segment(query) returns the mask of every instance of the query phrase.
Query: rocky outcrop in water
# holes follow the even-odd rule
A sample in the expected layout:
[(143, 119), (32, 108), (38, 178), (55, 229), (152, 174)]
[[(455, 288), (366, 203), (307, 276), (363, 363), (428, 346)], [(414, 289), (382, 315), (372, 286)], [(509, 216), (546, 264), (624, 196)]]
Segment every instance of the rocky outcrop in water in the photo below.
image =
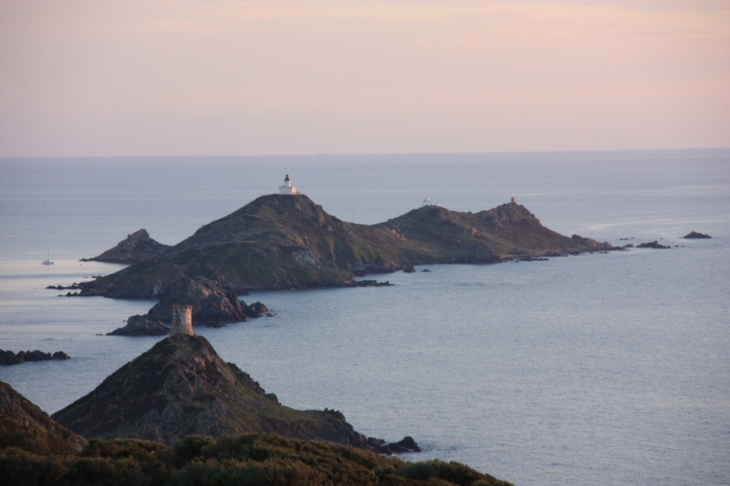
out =
[(160, 243), (151, 238), (146, 229), (141, 229), (127, 236), (127, 238), (121, 241), (114, 247), (93, 258), (83, 259), (80, 261), (95, 261), (111, 263), (128, 264), (136, 263), (160, 254), (166, 249), (171, 247)]
[(703, 234), (698, 232), (693, 231), (683, 237), (685, 239), (709, 239), (712, 237), (711, 236), (707, 234)]
[(65, 352), (61, 351), (50, 353), (46, 353), (39, 350), (29, 351), (21, 351), (16, 354), (12, 351), (0, 349), (0, 365), (9, 365), (20, 364), (26, 362), (44, 361), (53, 360), (66, 360), (71, 358)]
[(118, 328), (106, 335), (125, 336), (152, 336), (167, 335), (169, 332), (169, 327), (165, 325), (162, 321), (149, 319), (147, 316), (137, 315), (127, 318), (127, 323), (124, 327)]
[(412, 437), (408, 436), (398, 442), (392, 443), (387, 443), (381, 439), (367, 438), (367, 447), (373, 449), (379, 453), (387, 455), (414, 452), (421, 452), (421, 449)]
[(298, 411), (279, 404), (275, 395), (266, 393), (250, 376), (231, 363), (225, 363), (202, 336), (175, 335), (162, 340), (149, 350), (108, 377), (95, 390), (53, 415), (54, 419), (78, 433), (90, 438), (134, 437), (169, 444), (187, 435), (194, 434), (217, 436), (251, 433), (274, 433), (287, 437), (311, 440), (325, 440), (369, 449), (368, 438), (356, 432), (340, 412), (331, 410), (317, 411)]
[(654, 241), (650, 242), (642, 243), (636, 246), (636, 248), (641, 248), (660, 249), (669, 249), (672, 247), (658, 243), (658, 241)]

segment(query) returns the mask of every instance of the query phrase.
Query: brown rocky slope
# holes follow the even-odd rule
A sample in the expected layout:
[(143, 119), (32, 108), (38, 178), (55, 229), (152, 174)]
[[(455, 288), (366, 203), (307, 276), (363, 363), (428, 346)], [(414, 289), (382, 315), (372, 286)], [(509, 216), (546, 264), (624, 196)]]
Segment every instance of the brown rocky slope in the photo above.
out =
[[(178, 439), (191, 434), (218, 436), (248, 433), (275, 433), (287, 437), (309, 440), (323, 440), (386, 452), (390, 451), (384, 442), (358, 434), (339, 411), (299, 411), (279, 404), (275, 396), (267, 393), (247, 374), (231, 363), (225, 363), (203, 336), (174, 335), (159, 342), (152, 348), (108, 377), (95, 390), (53, 415), (54, 419), (85, 437), (108, 439), (119, 437), (131, 437), (155, 441), (169, 445)], [(401, 443), (406, 449), (417, 450), (417, 445), (412, 440)]]
[(37, 453), (42, 454), (50, 452), (71, 452), (81, 450), (87, 443), (86, 439), (77, 435), (51, 418), (37, 406), (32, 403), (6, 383), (0, 381), (0, 449), (8, 447), (15, 447)]

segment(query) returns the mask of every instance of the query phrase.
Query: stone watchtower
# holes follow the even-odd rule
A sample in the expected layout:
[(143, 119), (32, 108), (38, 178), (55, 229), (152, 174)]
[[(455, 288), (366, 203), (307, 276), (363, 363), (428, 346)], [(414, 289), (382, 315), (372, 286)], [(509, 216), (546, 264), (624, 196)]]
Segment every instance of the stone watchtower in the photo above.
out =
[(170, 307), (172, 312), (171, 326), (169, 335), (172, 336), (180, 334), (189, 335), (194, 335), (192, 323), (192, 306), (188, 305), (174, 305)]

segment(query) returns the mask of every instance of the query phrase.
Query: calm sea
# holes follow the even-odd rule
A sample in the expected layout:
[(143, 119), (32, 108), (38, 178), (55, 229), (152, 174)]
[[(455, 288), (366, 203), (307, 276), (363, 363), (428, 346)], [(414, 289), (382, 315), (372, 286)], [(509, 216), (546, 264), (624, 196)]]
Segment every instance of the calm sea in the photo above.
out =
[[(337, 408), (361, 433), (394, 441), (411, 434), (426, 451), (407, 458), (456, 460), (520, 485), (728, 485), (730, 481), (730, 150), (500, 154), (178, 158), (0, 159), (0, 349), (66, 351), (73, 360), (0, 367), (0, 377), (51, 414), (94, 389), (108, 374), (151, 347), (159, 338), (102, 337), (133, 314), (146, 312), (154, 302), (60, 297), (46, 285), (69, 284), (118, 270), (121, 266), (77, 261), (101, 253), (141, 227), (162, 243), (176, 244), (204, 224), (228, 214), (262, 194), (275, 192), (287, 172), (299, 189), (340, 219), (364, 224), (385, 221), (420, 205), (425, 196), (452, 210), (476, 211), (502, 204), (514, 196), (552, 230), (619, 244), (658, 240), (671, 250), (640, 250), (551, 259), (547, 262), (429, 266), (430, 273), (384, 275), (395, 287), (257, 293), (243, 299), (264, 301), (277, 315), (217, 329), (199, 329), (225, 360), (235, 362), (287, 405), (298, 408)], [(692, 229), (714, 236), (709, 240), (681, 240)], [(55, 266), (41, 266), (49, 251)]]

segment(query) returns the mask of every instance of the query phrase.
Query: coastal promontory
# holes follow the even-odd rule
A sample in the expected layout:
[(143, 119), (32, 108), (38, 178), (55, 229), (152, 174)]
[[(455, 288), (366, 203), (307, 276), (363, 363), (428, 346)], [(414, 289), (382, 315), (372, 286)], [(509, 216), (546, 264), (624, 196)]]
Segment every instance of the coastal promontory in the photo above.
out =
[(53, 415), (55, 420), (87, 438), (102, 438), (131, 437), (155, 441), (169, 445), (180, 438), (193, 434), (219, 436), (249, 433), (274, 433), (287, 437), (309, 440), (324, 440), (382, 452), (420, 450), (412, 439), (391, 445), (356, 432), (341, 413), (333, 410), (299, 411), (280, 404), (275, 395), (266, 393), (250, 376), (231, 363), (224, 362), (203, 336), (177, 334), (164, 339), (147, 351), (106, 378), (95, 390)]
[(127, 238), (121, 241), (114, 247), (102, 253), (98, 256), (87, 259), (83, 259), (80, 261), (93, 261), (124, 264), (130, 264), (138, 262), (157, 255), (169, 247), (169, 246), (160, 243), (151, 238), (147, 230), (141, 229), (128, 235)]

